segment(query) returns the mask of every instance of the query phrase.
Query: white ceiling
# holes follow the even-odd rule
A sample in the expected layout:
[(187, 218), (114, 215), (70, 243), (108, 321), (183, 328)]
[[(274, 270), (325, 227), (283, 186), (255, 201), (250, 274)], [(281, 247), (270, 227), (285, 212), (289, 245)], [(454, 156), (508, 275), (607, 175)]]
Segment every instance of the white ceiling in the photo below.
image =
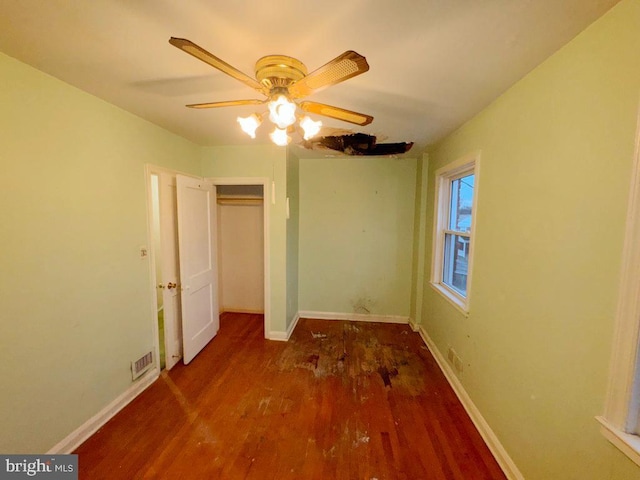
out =
[(333, 0), (316, 1), (288, 0), (254, 2), (221, 0), (0, 0), (0, 51), (1, 51), (201, 145), (231, 145), (269, 142), (265, 125), (259, 131), (257, 140), (251, 140), (239, 130), (235, 117), (253, 112), (257, 107), (234, 107), (204, 110), (185, 109), (184, 104), (260, 97), (255, 91), (168, 44), (170, 36), (187, 38), (253, 77), (255, 60), (267, 54), (285, 54), (302, 60), (310, 72), (347, 50), (354, 50), (366, 57), (371, 69), (366, 73), (312, 95), (309, 99), (372, 115), (376, 120), (366, 128), (320, 117), (325, 125), (380, 135), (386, 141), (415, 141), (414, 154), (461, 125), (615, 4), (618, 0)]

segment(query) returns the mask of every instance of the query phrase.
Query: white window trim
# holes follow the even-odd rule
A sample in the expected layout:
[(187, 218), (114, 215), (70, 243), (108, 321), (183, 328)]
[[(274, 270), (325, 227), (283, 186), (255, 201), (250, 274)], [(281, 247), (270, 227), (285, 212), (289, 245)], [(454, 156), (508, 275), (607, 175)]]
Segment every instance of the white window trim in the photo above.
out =
[[(430, 285), (465, 316), (469, 313), (473, 267), (473, 260), (477, 211), (477, 204), (479, 180), (480, 152), (473, 152), (435, 171), (435, 202), (432, 264)], [(442, 274), (444, 255), (444, 236), (441, 232), (447, 230), (448, 222), (448, 209), (440, 208), (444, 204), (448, 205), (450, 192), (450, 182), (456, 178), (470, 173), (474, 173), (474, 185), (472, 209), (472, 218), (469, 249), (469, 257), (467, 277), (467, 296), (463, 296), (442, 282)]]
[(635, 145), (635, 152), (627, 213), (625, 235), (622, 258), (622, 267), (616, 315), (608, 388), (604, 414), (596, 418), (602, 424), (601, 433), (638, 465), (640, 465), (640, 436), (629, 432), (636, 431), (640, 397), (634, 390), (640, 387), (640, 369), (638, 365), (639, 336), (640, 332), (640, 158), (640, 116), (639, 114)]

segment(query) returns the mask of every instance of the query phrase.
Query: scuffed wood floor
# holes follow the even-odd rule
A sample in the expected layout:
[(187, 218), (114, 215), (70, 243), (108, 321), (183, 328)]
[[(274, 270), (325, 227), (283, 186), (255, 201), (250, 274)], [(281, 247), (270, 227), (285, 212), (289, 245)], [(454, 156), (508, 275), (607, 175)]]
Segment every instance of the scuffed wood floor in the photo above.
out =
[(300, 319), (289, 343), (264, 341), (261, 315), (223, 314), (219, 334), (188, 366), (180, 365), (166, 373), (78, 449), (81, 479), (366, 479), (449, 480), (506, 479), (418, 335), (405, 325)]

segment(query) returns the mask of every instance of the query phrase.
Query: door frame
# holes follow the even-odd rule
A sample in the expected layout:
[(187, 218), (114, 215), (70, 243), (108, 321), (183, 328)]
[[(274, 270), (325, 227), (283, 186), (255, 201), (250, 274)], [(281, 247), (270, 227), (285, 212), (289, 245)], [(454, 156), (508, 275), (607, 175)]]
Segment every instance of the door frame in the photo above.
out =
[[(160, 374), (160, 354), (159, 335), (157, 311), (158, 293), (156, 275), (156, 256), (161, 255), (161, 252), (156, 252), (154, 247), (153, 236), (153, 209), (152, 188), (151, 181), (152, 175), (168, 174), (173, 176), (180, 175), (201, 179), (203, 177), (147, 163), (144, 166), (147, 209), (147, 244), (146, 246), (148, 254), (147, 258), (149, 262), (149, 283), (152, 294), (150, 299), (151, 313), (150, 319), (153, 333), (153, 348), (154, 362)], [(158, 214), (162, 217), (162, 209)], [(178, 339), (182, 344), (182, 338)]]
[(270, 188), (272, 180), (267, 177), (206, 177), (204, 181), (211, 182), (214, 186), (223, 185), (261, 185), (263, 188), (263, 230), (264, 286), (264, 338), (269, 339), (269, 333), (271, 330), (271, 300), (270, 255), (270, 240), (269, 233), (270, 203), (269, 199), (273, 199)]

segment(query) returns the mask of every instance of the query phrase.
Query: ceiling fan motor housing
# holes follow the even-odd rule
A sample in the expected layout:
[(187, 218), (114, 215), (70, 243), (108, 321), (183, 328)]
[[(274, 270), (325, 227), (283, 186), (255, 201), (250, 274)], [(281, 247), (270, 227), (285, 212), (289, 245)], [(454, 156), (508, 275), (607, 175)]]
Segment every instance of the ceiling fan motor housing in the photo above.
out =
[(271, 55), (260, 58), (256, 63), (255, 70), (256, 78), (260, 83), (271, 91), (273, 88), (286, 88), (293, 83), (305, 77), (308, 72), (306, 67), (303, 63), (296, 59), (288, 56), (280, 55)]

